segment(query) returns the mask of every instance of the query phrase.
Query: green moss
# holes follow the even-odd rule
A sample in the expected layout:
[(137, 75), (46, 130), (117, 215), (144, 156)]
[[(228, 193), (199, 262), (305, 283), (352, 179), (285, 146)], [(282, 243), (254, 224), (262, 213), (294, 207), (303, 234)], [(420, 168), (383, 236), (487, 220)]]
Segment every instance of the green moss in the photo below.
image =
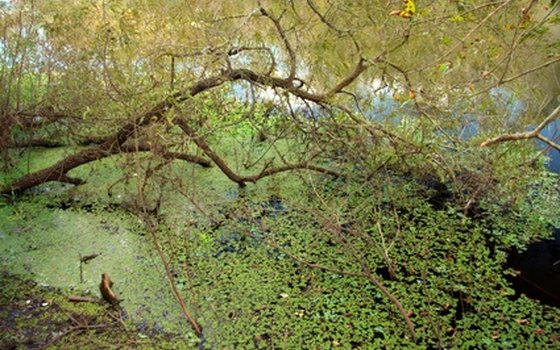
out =
[[(84, 293), (99, 297), (98, 287), (102, 273), (108, 273), (115, 283), (114, 289), (122, 300), (122, 304), (129, 312), (129, 316), (132, 321), (144, 320), (153, 325), (165, 318), (169, 319), (167, 330), (181, 330), (183, 321), (180, 313), (177, 309), (162, 272), (158, 267), (159, 258), (154, 255), (149, 241), (127, 215), (120, 213), (91, 213), (83, 211), (49, 209), (40, 204), (26, 203), (18, 203), (14, 212), (25, 212), (25, 215), (9, 215), (0, 227), (5, 236), (0, 243), (0, 265), (3, 270), (29, 277), (43, 285), (61, 288), (70, 293)], [(80, 279), (80, 255), (86, 255), (99, 252), (101, 255), (82, 266), (83, 276), (83, 284)], [(145, 308), (149, 304), (149, 313)]]

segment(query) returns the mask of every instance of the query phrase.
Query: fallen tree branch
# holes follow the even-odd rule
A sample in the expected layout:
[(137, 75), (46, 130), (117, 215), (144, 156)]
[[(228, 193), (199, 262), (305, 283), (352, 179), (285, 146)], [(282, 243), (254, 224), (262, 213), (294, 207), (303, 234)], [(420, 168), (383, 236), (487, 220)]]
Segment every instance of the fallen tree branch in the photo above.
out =
[(7, 148), (28, 148), (32, 147), (53, 148), (65, 146), (63, 143), (50, 139), (28, 139), (30, 140), (15, 141), (7, 145)]
[[(354, 70), (331, 90), (322, 94), (314, 94), (302, 89), (294, 87), (292, 79), (279, 78), (246, 69), (236, 69), (224, 70), (220, 74), (202, 80), (194, 84), (188, 90), (175, 93), (157, 104), (148, 111), (125, 124), (115, 133), (107, 138), (100, 144), (78, 152), (63, 159), (49, 167), (26, 175), (1, 189), (0, 193), (5, 195), (18, 194), (25, 190), (43, 183), (53, 181), (63, 181), (68, 179), (66, 174), (71, 170), (81, 165), (104, 158), (110, 155), (119, 153), (128, 139), (140, 128), (161, 121), (165, 113), (171, 109), (178, 103), (184, 102), (200, 93), (221, 85), (228, 81), (244, 80), (253, 83), (275, 88), (280, 88), (300, 98), (317, 103), (322, 103), (329, 97), (340, 92), (347, 86), (354, 82), (357, 77), (368, 67), (361, 58)], [(242, 186), (246, 183), (258, 180), (251, 177), (242, 177), (234, 173), (205, 143), (202, 139), (194, 137), (196, 143), (230, 179)], [(320, 169), (306, 164), (299, 169), (319, 170)], [(189, 130), (182, 127), (184, 131)]]
[[(67, 172), (79, 166), (111, 156), (120, 153), (127, 153), (139, 151), (151, 151), (150, 148), (135, 149), (128, 146), (124, 146), (121, 148), (111, 148), (110, 151), (104, 151), (98, 148), (91, 148), (77, 153), (77, 154), (69, 156), (49, 167), (22, 177), (11, 184), (3, 188), (0, 193), (4, 195), (17, 195), (27, 189), (31, 188), (40, 184), (54, 181), (79, 185), (86, 182), (81, 179), (68, 176)], [(211, 166), (209, 161), (200, 157), (195, 156), (182, 153), (163, 151), (162, 157), (179, 159), (192, 162), (206, 168)]]
[(43, 108), (42, 110), (36, 111), (20, 111), (13, 113), (12, 117), (14, 118), (16, 124), (20, 126), (23, 130), (33, 129), (48, 125), (57, 122), (69, 120), (77, 120), (77, 121), (82, 119), (80, 116), (64, 114), (65, 113), (56, 113), (50, 108)]
[(74, 295), (70, 295), (68, 298), (69, 301), (78, 303), (79, 302), (84, 302), (100, 304), (100, 300), (92, 297), (80, 296)]
[(353, 83), (369, 66), (363, 58), (358, 61), (358, 62), (352, 71), (348, 76), (344, 78), (333, 88), (327, 92), (314, 94), (293, 85), (294, 80), (280, 78), (258, 73), (248, 69), (236, 69), (223, 71), (224, 78), (231, 81), (241, 80), (245, 80), (249, 82), (266, 86), (272, 88), (280, 88), (289, 92), (293, 95), (302, 99), (320, 104), (320, 103), (324, 102), (330, 97), (341, 92), (346, 87)]
[(256, 175), (250, 176), (243, 176), (242, 178), (245, 182), (249, 182), (254, 183), (263, 178), (269, 176), (283, 172), (287, 171), (296, 170), (309, 170), (330, 175), (334, 177), (341, 177), (341, 174), (333, 170), (310, 164), (307, 162), (301, 162), (303, 163), (291, 164), (284, 164), (286, 165), (270, 168), (266, 168), (260, 173)]
[(15, 141), (6, 145), (5, 148), (11, 149), (18, 148), (29, 148), (33, 147), (44, 148), (51, 148), (71, 146), (88, 146), (101, 144), (106, 141), (107, 137), (99, 137), (91, 136), (81, 139), (80, 139), (75, 142), (63, 143), (65, 142), (58, 141), (51, 139), (44, 138), (36, 139), (31, 139)]

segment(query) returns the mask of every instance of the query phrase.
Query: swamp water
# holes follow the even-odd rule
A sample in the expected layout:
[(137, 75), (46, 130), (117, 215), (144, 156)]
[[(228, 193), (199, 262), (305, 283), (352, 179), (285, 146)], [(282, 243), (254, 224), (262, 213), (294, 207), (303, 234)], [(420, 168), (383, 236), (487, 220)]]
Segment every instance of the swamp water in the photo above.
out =
[[(191, 340), (194, 336), (172, 295), (160, 258), (156, 254), (152, 240), (136, 217), (102, 202), (107, 199), (104, 191), (100, 190), (103, 181), (94, 179), (84, 185), (62, 191), (79, 193), (73, 198), (87, 198), (95, 204), (54, 202), (50, 199), (46, 202), (39, 196), (34, 199), (25, 199), (13, 206), (0, 208), (0, 268), (34, 280), (40, 284), (60, 288), (65, 295), (89, 293), (99, 298), (98, 286), (102, 273), (108, 273), (115, 283), (113, 287), (131, 321), (143, 327), (183, 335)], [(261, 339), (267, 339), (270, 316), (285, 315), (284, 319), (301, 320), (302, 310), (311, 315), (318, 314), (329, 321), (329, 327), (340, 329), (339, 321), (345, 319), (332, 310), (347, 302), (344, 288), (339, 288), (340, 281), (336, 281), (337, 289), (330, 294), (309, 293), (301, 298), (302, 304), (293, 303), (291, 297), (309, 286), (308, 277), (294, 273), (290, 279), (300, 284), (286, 285), (285, 271), (298, 271), (290, 262), (275, 251), (260, 249), (258, 244), (239, 244), (244, 237), (229, 229), (213, 232), (203, 229), (193, 230), (186, 241), (194, 253), (193, 270), (199, 271), (198, 282), (177, 280), (179, 288), (192, 288), (198, 295), (193, 304), (200, 306), (195, 315), (204, 326), (204, 336), (210, 346), (219, 337), (235, 338), (238, 334), (225, 334), (224, 324), (237, 323), (250, 318), (258, 327), (254, 333)], [(209, 207), (222, 208), (239, 197), (228, 180), (217, 181), (213, 170), (205, 171), (197, 180), (198, 188), (211, 189), (214, 195), (204, 197)], [(178, 224), (190, 221), (185, 216), (196, 211), (181, 198), (168, 204), (167, 214), (172, 216)], [(258, 212), (267, 211), (272, 218), (285, 210), (280, 201), (272, 199), (267, 202), (257, 202)], [(83, 265), (83, 284), (80, 280), (80, 256), (101, 253), (98, 257)], [(375, 323), (368, 315), (355, 314), (355, 319), (365, 319)], [(367, 313), (371, 304), (356, 311)], [(268, 265), (282, 267), (277, 269), (266, 269)], [(265, 197), (265, 190), (262, 186), (258, 191)], [(247, 344), (249, 340), (242, 340), (239, 344)], [(376, 291), (368, 291), (368, 297)]]
[[(112, 212), (91, 213), (83, 210), (66, 210), (46, 207), (42, 204), (28, 203), (23, 202), (14, 207), (6, 207), (1, 210), (4, 220), (0, 222), (0, 269), (35, 280), (40, 285), (59, 288), (69, 295), (90, 294), (94, 297), (100, 297), (99, 288), (102, 273), (109, 273), (114, 283), (113, 289), (122, 300), (121, 304), (131, 320), (140, 325), (140, 329), (149, 326), (153, 329), (176, 333), (186, 331), (185, 322), (168, 287), (168, 282), (165, 276), (160, 259), (154, 252), (153, 245), (148, 236), (139, 236), (140, 223), (134, 223), (131, 218)], [(80, 274), (80, 256), (99, 254), (99, 256), (82, 265), (82, 282)]]
[(560, 229), (555, 229), (553, 239), (533, 243), (528, 246), (526, 251), (520, 253), (512, 252), (508, 261), (508, 265), (518, 271), (518, 275), (510, 279), (515, 290), (519, 293), (523, 293), (532, 298), (553, 306), (560, 307)]
[[(0, 202), (0, 270), (32, 280), (43, 286), (58, 288), (63, 295), (88, 295), (100, 299), (99, 285), (102, 273), (109, 274), (114, 283), (113, 287), (127, 316), (143, 333), (162, 332), (183, 336), (195, 344), (197, 339), (173, 295), (161, 260), (155, 249), (153, 240), (137, 217), (126, 210), (127, 193), (135, 193), (134, 183), (124, 184), (118, 180), (122, 178), (119, 162), (125, 157), (113, 157), (75, 169), (71, 175), (88, 179), (86, 183), (77, 187), (56, 183), (47, 183), (28, 191), (32, 196), (21, 197), (13, 206)], [(210, 340), (221, 336), (223, 322), (229, 322), (230, 301), (240, 296), (252, 303), (259, 302), (255, 288), (247, 289), (245, 284), (282, 292), (280, 277), (273, 277), (276, 288), (262, 282), (271, 276), (271, 271), (260, 271), (252, 261), (239, 261), (238, 238), (233, 231), (214, 235), (206, 230), (191, 229), (190, 224), (199, 219), (194, 213), (198, 210), (181, 196), (170, 193), (165, 213), (175, 225), (175, 231), (158, 234), (169, 260), (180, 261), (176, 267), (183, 269), (188, 261), (184, 248), (194, 249), (194, 281), (186, 280), (186, 271), (178, 271), (176, 278), (177, 287), (187, 302), (192, 297), (197, 307), (187, 306), (204, 326), (204, 338)], [(206, 169), (200, 172), (195, 165), (177, 163), (171, 171), (182, 176), (188, 173), (189, 185), (197, 189), (205, 189), (204, 206), (222, 208), (238, 198), (237, 186), (221, 175), (218, 169)], [(45, 165), (41, 163), (73, 150), (47, 150), (37, 149), (30, 154), (32, 168), (20, 172), (28, 172)], [(80, 274), (80, 255), (101, 254), (82, 266), (83, 283)], [(257, 191), (265, 197), (270, 185), (260, 185)], [(238, 281), (230, 279), (232, 275), (245, 276)], [(111, 198), (107, 196), (112, 185), (116, 183)], [(265, 252), (254, 259), (269, 258)], [(271, 294), (270, 298), (275, 299), (277, 294)]]

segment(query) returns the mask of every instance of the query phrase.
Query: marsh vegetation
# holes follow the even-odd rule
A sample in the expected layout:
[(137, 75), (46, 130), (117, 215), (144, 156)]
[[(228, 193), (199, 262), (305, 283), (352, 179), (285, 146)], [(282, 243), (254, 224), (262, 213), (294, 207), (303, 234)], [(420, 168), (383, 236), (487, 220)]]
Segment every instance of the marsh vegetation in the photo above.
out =
[[(0, 2), (0, 150), (3, 164), (0, 176), (0, 266), (3, 289), (0, 301), (0, 347), (15, 348), (326, 349), (558, 348), (560, 309), (555, 303), (513, 287), (511, 277), (520, 274), (507, 259), (537, 241), (551, 238), (559, 223), (560, 178), (548, 168), (550, 150), (560, 150), (552, 131), (560, 113), (556, 75), (560, 66), (558, 4), (541, 1), (454, 2), (374, 1), (171, 1), (52, 1)], [(102, 273), (115, 296), (104, 303), (99, 288)], [(557, 276), (554, 254), (542, 268)]]

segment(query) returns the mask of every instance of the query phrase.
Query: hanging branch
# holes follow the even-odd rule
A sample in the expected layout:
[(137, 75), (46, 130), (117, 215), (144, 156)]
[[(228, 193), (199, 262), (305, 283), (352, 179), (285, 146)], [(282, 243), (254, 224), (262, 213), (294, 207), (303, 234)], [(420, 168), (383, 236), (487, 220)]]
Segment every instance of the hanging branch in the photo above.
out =
[(558, 105), (545, 119), (541, 124), (531, 131), (519, 133), (504, 134), (491, 139), (485, 141), (480, 144), (480, 147), (486, 147), (491, 145), (508, 141), (523, 140), (536, 138), (546, 143), (550, 146), (560, 151), (560, 145), (540, 134), (540, 132), (560, 114), (560, 105)]
[(332, 30), (334, 31), (340, 36), (348, 35), (352, 41), (352, 42), (355, 47), (357, 53), (361, 52), (360, 46), (358, 42), (354, 36), (351, 30), (344, 30), (340, 29), (334, 24), (329, 21), (319, 10), (313, 0), (307, 0), (308, 5), (314, 13), (318, 16), (322, 23), (326, 25)]
[[(196, 335), (201, 339), (203, 336), (203, 329), (201, 326), (191, 314), (187, 307), (186, 303), (179, 291), (168, 261), (164, 254), (157, 236), (157, 229), (154, 224), (154, 220), (150, 217), (151, 214), (145, 210), (145, 205), (143, 205), (141, 210), (136, 213), (142, 221), (147, 230), (152, 237), (155, 248), (162, 262), (173, 294), (180, 306), (183, 314), (191, 326)], [(144, 201), (143, 195), (141, 192), (141, 200)]]
[(137, 145), (126, 145), (121, 147), (120, 151), (123, 153), (150, 152), (152, 152), (166, 159), (178, 159), (197, 164), (204, 168), (208, 168), (212, 166), (211, 162), (204, 158), (197, 156), (185, 153), (178, 152), (174, 152), (158, 147), (153, 146), (146, 143), (142, 143)]

